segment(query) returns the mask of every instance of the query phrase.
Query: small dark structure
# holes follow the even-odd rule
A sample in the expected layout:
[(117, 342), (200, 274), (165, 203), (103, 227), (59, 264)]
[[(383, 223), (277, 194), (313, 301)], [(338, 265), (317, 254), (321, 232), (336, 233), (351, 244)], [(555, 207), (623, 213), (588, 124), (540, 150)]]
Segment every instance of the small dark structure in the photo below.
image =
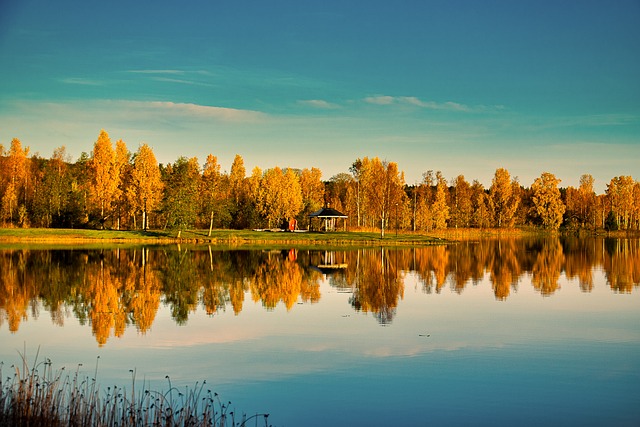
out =
[[(335, 231), (336, 226), (336, 222), (338, 218), (346, 219), (348, 216), (332, 208), (328, 207), (323, 208), (310, 214), (309, 213), (310, 223), (313, 218), (318, 218), (324, 220), (324, 224), (321, 230), (328, 231)], [(346, 229), (346, 221), (343, 221), (345, 231)]]
[(310, 265), (310, 269), (311, 268), (321, 273), (326, 276), (335, 274), (342, 271), (348, 267), (345, 258), (345, 252), (328, 251), (324, 251), (321, 255), (319, 260), (316, 261), (318, 265)]

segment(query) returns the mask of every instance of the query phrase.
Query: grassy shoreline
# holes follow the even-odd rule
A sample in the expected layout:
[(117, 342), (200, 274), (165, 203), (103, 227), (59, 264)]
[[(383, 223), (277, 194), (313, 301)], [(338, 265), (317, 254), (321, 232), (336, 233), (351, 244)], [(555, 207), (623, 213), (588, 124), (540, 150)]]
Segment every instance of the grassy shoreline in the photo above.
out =
[[(382, 239), (378, 230), (328, 232), (296, 232), (240, 230), (213, 230), (210, 236), (208, 230), (186, 230), (179, 232), (175, 230), (124, 231), (112, 230), (67, 229), (19, 228), (0, 228), (0, 244), (5, 245), (19, 244), (56, 245), (89, 245), (120, 244), (143, 245), (184, 244), (207, 245), (226, 247), (253, 246), (336, 246), (340, 247), (351, 246), (417, 246), (451, 244), (456, 242), (492, 238), (502, 238), (549, 235), (551, 233), (535, 228), (486, 229), (451, 229), (437, 230), (427, 233), (400, 231), (397, 235), (394, 230), (388, 231)], [(623, 231), (611, 232), (599, 232), (581, 231), (578, 235), (617, 237), (638, 237), (638, 233), (631, 233)], [(564, 231), (559, 234), (577, 234)]]
[(446, 239), (429, 235), (400, 233), (388, 233), (381, 239), (379, 232), (370, 232), (364, 231), (323, 233), (319, 232), (304, 232), (300, 233), (244, 230), (214, 230), (209, 237), (208, 230), (187, 230), (180, 232), (180, 238), (176, 230), (125, 231), (109, 230), (61, 229), (36, 229), (0, 228), (0, 243), (67, 244), (71, 245), (104, 243), (115, 244), (200, 244), (226, 246), (259, 245), (314, 245), (357, 246), (434, 245), (449, 243)]

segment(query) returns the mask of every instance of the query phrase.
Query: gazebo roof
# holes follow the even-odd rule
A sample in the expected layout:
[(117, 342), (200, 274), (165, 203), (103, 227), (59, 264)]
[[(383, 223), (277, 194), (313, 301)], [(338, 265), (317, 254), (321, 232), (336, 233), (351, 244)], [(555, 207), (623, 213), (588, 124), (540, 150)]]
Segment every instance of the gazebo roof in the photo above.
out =
[(309, 217), (328, 218), (348, 218), (348, 216), (332, 208), (326, 207), (325, 207), (321, 209), (308, 215)]

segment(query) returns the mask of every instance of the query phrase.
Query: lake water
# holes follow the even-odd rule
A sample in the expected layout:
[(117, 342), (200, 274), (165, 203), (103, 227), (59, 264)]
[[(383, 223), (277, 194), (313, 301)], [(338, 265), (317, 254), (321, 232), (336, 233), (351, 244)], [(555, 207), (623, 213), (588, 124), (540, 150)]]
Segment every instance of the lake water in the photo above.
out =
[(640, 240), (625, 239), (548, 239), (485, 240), (446, 246), (409, 249), (309, 250), (225, 250), (204, 246), (110, 247), (45, 250), (19, 247), (0, 249), (0, 359), (6, 368), (19, 360), (26, 347), (27, 358), (51, 359), (54, 367), (79, 368), (92, 377), (98, 364), (98, 383), (104, 388), (111, 385), (130, 386), (132, 374), (157, 390), (167, 389), (167, 374), (175, 386), (184, 387), (206, 380), (208, 387), (233, 403), (237, 413), (270, 413), (269, 422), (277, 426), (355, 425), (640, 425)]

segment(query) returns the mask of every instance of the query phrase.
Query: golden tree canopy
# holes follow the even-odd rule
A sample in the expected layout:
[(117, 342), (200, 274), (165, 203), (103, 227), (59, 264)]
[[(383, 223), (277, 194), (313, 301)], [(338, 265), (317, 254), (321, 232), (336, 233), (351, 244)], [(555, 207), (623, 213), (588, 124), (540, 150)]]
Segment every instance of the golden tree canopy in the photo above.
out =
[(544, 172), (541, 176), (535, 180), (531, 188), (534, 194), (533, 197), (534, 206), (537, 214), (541, 219), (544, 227), (551, 229), (558, 229), (562, 223), (563, 215), (565, 211), (565, 206), (561, 199), (561, 196), (558, 187), (560, 180), (556, 178), (554, 174)]

